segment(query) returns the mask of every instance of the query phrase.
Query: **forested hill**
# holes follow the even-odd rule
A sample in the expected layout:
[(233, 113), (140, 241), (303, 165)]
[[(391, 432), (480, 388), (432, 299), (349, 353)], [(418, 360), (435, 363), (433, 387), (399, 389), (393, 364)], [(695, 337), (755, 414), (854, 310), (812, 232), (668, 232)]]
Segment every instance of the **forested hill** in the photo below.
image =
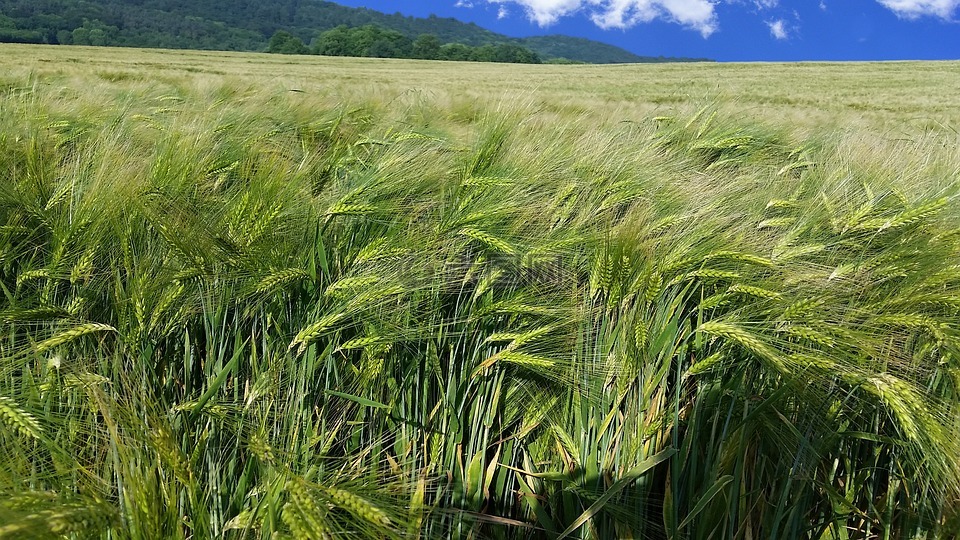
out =
[(596, 63), (621, 63), (694, 60), (681, 58), (643, 57), (613, 46), (589, 40), (556, 35), (514, 39), (456, 19), (435, 17), (421, 18), (379, 12), (364, 8), (354, 8), (316, 0), (0, 0), (0, 42), (22, 42), (253, 51), (266, 50), (270, 36), (283, 29), (309, 45), (323, 32), (342, 25), (350, 27), (374, 25), (399, 32), (412, 39), (424, 34), (434, 35), (443, 43), (460, 43), (471, 46), (506, 44), (520, 45), (537, 53), (543, 59), (564, 58), (573, 61)]

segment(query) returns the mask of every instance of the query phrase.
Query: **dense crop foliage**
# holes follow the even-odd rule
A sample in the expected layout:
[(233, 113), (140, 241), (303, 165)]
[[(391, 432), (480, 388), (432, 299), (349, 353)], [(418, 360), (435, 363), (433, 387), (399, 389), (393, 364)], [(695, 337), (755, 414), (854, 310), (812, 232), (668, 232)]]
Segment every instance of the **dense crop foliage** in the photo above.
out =
[(227, 84), (102, 84), (89, 91), (31, 80), (7, 81), (0, 102), (0, 537), (266, 538), (952, 538), (959, 532), (960, 440), (958, 429), (960, 270), (955, 153), (927, 151), (941, 137), (869, 146), (827, 137), (806, 142), (708, 109), (597, 126), (526, 106), (475, 107), (472, 115), (411, 93), (387, 101), (348, 101)]

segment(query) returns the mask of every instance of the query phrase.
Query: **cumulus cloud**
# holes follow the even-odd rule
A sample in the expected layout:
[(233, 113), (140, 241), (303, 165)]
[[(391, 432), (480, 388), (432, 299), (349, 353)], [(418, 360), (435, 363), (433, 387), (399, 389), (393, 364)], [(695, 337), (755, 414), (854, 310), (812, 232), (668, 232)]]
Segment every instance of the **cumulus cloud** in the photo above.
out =
[[(516, 3), (523, 6), (529, 18), (541, 26), (549, 26), (555, 23), (562, 17), (573, 13), (583, 8), (584, 0), (488, 0), (489, 2), (501, 4), (506, 3)], [(587, 3), (592, 3), (594, 0), (586, 0)]]
[(789, 37), (785, 21), (782, 19), (772, 21), (768, 21), (767, 24), (773, 37), (778, 40), (785, 40)]
[(934, 16), (950, 20), (953, 13), (960, 5), (960, 0), (878, 0), (879, 3), (891, 10), (899, 16), (908, 19), (914, 19), (923, 16)]
[[(644, 23), (661, 20), (677, 24), (696, 31), (706, 38), (718, 30), (719, 25), (715, 8), (719, 3), (736, 4), (755, 7), (757, 14), (780, 8), (780, 0), (485, 0), (490, 4), (499, 4), (498, 18), (505, 18), (510, 14), (504, 5), (513, 4), (520, 6), (530, 20), (543, 27), (553, 25), (561, 18), (578, 13), (585, 13), (595, 24), (604, 29), (626, 29)], [(905, 19), (914, 19), (925, 16), (939, 17), (945, 20), (952, 20), (954, 12), (960, 7), (960, 0), (877, 0), (878, 3)], [(795, 29), (781, 19), (766, 22), (774, 38), (781, 40), (788, 39)], [(459, 7), (472, 7), (477, 4), (477, 0), (457, 0), (455, 5)], [(821, 10), (827, 11), (827, 0), (819, 0), (818, 5)]]
[(714, 0), (487, 0), (493, 3), (514, 3), (522, 5), (529, 18), (541, 26), (549, 26), (564, 16), (583, 10), (588, 12), (594, 23), (605, 29), (623, 29), (658, 19), (669, 21), (699, 31), (705, 38), (717, 30), (717, 24)]

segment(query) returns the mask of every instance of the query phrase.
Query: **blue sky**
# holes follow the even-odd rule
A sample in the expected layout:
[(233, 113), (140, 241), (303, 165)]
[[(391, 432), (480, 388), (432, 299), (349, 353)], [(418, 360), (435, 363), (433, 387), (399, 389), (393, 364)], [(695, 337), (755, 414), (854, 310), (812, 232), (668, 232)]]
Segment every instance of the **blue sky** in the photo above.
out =
[(384, 12), (420, 16), (434, 14), (475, 23), (490, 30), (517, 37), (557, 33), (588, 38), (617, 45), (640, 55), (706, 57), (723, 61), (874, 60), (933, 59), (960, 59), (960, 0), (335, 0), (345, 5), (366, 7)]

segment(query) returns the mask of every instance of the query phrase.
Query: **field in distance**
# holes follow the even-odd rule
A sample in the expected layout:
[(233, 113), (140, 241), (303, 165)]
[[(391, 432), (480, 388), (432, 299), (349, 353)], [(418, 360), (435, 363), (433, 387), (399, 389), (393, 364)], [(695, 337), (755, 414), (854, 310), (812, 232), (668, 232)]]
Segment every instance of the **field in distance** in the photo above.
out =
[(451, 538), (534, 539), (950, 539), (960, 537), (960, 71), (959, 63), (506, 65), (107, 48), (1, 45), (0, 50), (0, 538), (197, 539)]
[(417, 92), (424, 100), (454, 111), (521, 102), (564, 116), (612, 120), (642, 120), (680, 108), (687, 110), (715, 102), (730, 107), (738, 116), (768, 120), (778, 125), (805, 130), (855, 130), (863, 127), (892, 136), (940, 124), (957, 126), (960, 118), (960, 62), (688, 64), (580, 66), (504, 66), (495, 64), (318, 57), (199, 51), (39, 46), (3, 44), (0, 65), (7, 79), (23, 78), (28, 72), (41, 76), (46, 83), (85, 86), (123, 82), (127, 84), (214, 85), (228, 82), (245, 88), (258, 87), (266, 91), (286, 89), (341, 100), (376, 99), (387, 100)]

